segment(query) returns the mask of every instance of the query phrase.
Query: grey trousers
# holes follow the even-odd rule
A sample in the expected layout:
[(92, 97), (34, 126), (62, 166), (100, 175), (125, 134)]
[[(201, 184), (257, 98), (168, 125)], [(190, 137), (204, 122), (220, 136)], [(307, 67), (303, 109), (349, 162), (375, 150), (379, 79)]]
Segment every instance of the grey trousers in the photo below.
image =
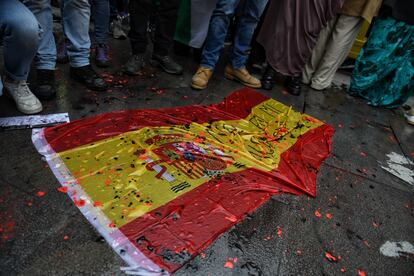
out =
[(303, 83), (308, 84), (314, 89), (318, 90), (322, 90), (330, 86), (337, 70), (344, 61), (349, 53), (363, 23), (364, 19), (360, 17), (349, 16), (340, 14), (338, 15), (329, 22), (326, 28), (322, 30), (318, 38), (318, 40), (313, 50), (311, 58), (305, 66), (302, 76)]

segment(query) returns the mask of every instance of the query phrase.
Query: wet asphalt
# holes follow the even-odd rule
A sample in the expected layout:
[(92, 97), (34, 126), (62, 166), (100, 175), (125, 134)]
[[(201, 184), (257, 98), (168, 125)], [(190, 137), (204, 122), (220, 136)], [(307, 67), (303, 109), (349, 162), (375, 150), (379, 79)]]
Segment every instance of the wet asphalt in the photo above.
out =
[[(414, 245), (414, 186), (400, 179), (380, 167), (387, 164), (387, 154), (393, 153), (414, 160), (414, 127), (407, 125), (399, 111), (369, 107), (360, 99), (351, 97), (340, 87), (321, 92), (304, 87), (302, 95), (297, 98), (284, 92), (280, 82), (272, 91), (261, 91), (266, 95), (326, 122), (335, 128), (332, 154), (322, 165), (317, 182), (317, 197), (281, 195), (275, 196), (252, 214), (218, 238), (201, 254), (183, 266), (175, 275), (414, 275), (414, 255), (402, 254), (398, 257), (386, 257), (379, 251), (383, 243), (406, 241)], [(0, 275), (123, 275), (119, 268), (125, 264), (105, 241), (96, 233), (67, 195), (57, 191), (59, 184), (31, 143), (31, 130), (7, 130), (0, 133)], [(128, 41), (111, 41), (112, 67), (97, 70), (104, 74), (111, 87), (107, 92), (92, 92), (68, 78), (68, 65), (58, 65), (57, 72), (58, 95), (55, 100), (44, 102), (44, 114), (67, 112), (73, 120), (115, 110), (172, 107), (196, 104), (219, 103), (226, 95), (243, 86), (223, 78), (223, 69), (227, 58), (224, 54), (208, 88), (203, 91), (194, 91), (189, 86), (192, 74), (198, 65), (190, 56), (177, 58), (186, 70), (183, 76), (172, 76), (148, 66), (140, 76), (130, 77), (121, 74), (121, 65), (126, 62), (129, 54)], [(0, 117), (19, 115), (10, 99), (0, 96)], [(233, 264), (232, 268), (224, 266), (229, 261)], [(38, 191), (44, 191), (44, 196), (37, 196)], [(331, 254), (335, 260), (329, 260), (327, 253)]]

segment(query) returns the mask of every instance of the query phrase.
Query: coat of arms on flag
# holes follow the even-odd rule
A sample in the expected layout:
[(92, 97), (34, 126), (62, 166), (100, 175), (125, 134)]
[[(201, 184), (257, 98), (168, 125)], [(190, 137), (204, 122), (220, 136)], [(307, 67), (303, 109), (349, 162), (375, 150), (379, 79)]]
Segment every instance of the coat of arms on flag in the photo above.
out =
[(137, 271), (153, 275), (167, 275), (175, 271), (205, 248), (221, 234), (257, 208), (273, 195), (282, 193), (316, 195), (316, 175), (321, 163), (330, 154), (333, 129), (315, 118), (295, 111), (291, 108), (250, 89), (242, 89), (231, 94), (220, 103), (208, 106), (197, 105), (165, 109), (129, 110), (108, 113), (58, 126), (46, 128), (33, 133), (33, 141), (39, 152), (44, 155), (60, 184), (67, 188), (68, 194), (84, 215), (121, 257)]

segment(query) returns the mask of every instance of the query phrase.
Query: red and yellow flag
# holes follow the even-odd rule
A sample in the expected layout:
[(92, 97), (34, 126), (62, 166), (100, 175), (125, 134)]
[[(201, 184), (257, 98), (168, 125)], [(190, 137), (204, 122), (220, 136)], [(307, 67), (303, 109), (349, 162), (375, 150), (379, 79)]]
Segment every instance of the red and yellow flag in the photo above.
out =
[(62, 125), (48, 128), (34, 134), (33, 139), (39, 151), (46, 156), (52, 169), (62, 185), (68, 187), (69, 195), (87, 218), (126, 261), (137, 269), (165, 274), (172, 273), (205, 248), (221, 234), (265, 202), (272, 195), (283, 193), (316, 195), (315, 186), (317, 172), (321, 163), (329, 155), (333, 128), (314, 118), (297, 112), (277, 101), (249, 89), (243, 89), (233, 93), (220, 104), (208, 106), (188, 106), (175, 108), (151, 110), (131, 110), (108, 113)]

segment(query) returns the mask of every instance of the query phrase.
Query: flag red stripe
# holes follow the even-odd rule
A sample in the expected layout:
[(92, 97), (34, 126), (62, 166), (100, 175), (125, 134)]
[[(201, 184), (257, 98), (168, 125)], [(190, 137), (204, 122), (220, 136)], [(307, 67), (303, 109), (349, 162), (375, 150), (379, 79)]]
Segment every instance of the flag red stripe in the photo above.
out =
[(108, 138), (127, 132), (137, 130), (141, 128), (148, 127), (179, 125), (185, 125), (193, 122), (204, 123), (220, 120), (238, 120), (247, 117), (250, 113), (253, 107), (268, 99), (269, 98), (249, 88), (245, 88), (231, 94), (227, 97), (221, 103), (208, 106), (197, 105), (163, 109), (131, 110), (127, 110), (101, 114), (94, 117), (78, 120), (67, 124), (46, 128), (44, 133), (46, 139), (55, 152), (60, 152)]
[(247, 214), (252, 212), (256, 209), (273, 195), (281, 193), (304, 194), (315, 196), (316, 175), (322, 161), (328, 156), (331, 149), (331, 138), (334, 130), (327, 124), (306, 133), (288, 150), (283, 153), (278, 168), (268, 173), (253, 169), (249, 169), (239, 172), (225, 175), (218, 179), (214, 179), (206, 183), (170, 202), (119, 228), (140, 251), (161, 267), (171, 272), (177, 270), (187, 260), (203, 250), (216, 238), (239, 221)]

